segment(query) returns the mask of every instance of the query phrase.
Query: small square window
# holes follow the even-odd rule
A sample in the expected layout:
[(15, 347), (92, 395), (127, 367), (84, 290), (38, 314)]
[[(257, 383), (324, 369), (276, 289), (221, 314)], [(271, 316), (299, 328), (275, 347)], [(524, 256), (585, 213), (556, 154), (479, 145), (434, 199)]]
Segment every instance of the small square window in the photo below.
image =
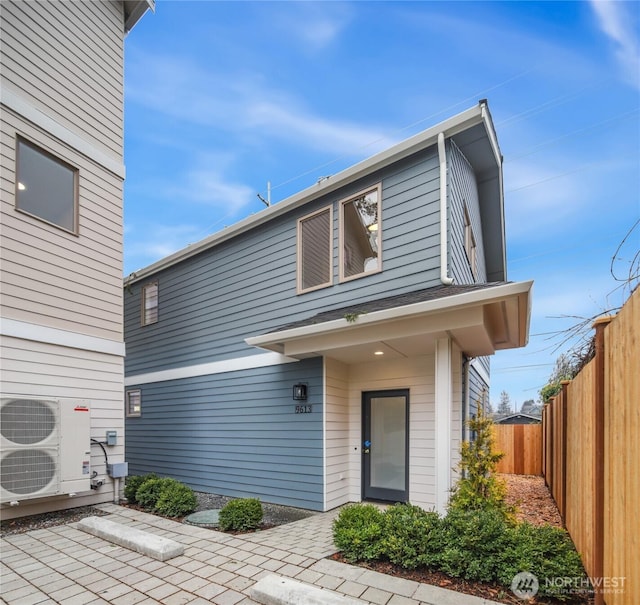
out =
[(142, 306), (141, 313), (143, 326), (149, 325), (158, 322), (158, 282), (154, 282), (145, 285), (142, 289)]
[(340, 277), (341, 281), (352, 279), (381, 270), (381, 194), (379, 185), (374, 188), (365, 191), (345, 200), (340, 203), (340, 236), (341, 240), (340, 259)]
[(132, 390), (126, 391), (125, 402), (125, 409), (126, 417), (137, 417), (141, 416), (141, 392), (138, 388), (137, 390)]
[(332, 281), (332, 209), (329, 207), (302, 218), (298, 222), (298, 292), (300, 293), (328, 286)]
[(78, 170), (35, 145), (17, 137), (16, 152), (16, 208), (49, 223), (73, 233), (77, 233), (78, 197)]

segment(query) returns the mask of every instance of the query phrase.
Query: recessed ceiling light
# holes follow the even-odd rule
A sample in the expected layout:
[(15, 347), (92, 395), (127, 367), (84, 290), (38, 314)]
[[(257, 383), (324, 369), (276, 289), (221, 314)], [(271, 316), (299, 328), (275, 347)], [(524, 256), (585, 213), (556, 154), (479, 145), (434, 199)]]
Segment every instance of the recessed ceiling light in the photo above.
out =
[(375, 351), (374, 354), (375, 355), (379, 356), (384, 355), (384, 351), (382, 351), (378, 350), (380, 351)]

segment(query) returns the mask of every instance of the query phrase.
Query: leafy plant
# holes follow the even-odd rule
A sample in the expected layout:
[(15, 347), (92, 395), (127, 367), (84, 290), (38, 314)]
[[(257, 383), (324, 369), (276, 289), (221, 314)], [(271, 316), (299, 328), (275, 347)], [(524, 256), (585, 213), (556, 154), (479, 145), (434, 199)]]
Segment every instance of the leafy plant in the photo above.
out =
[(219, 526), (224, 531), (242, 531), (253, 530), (259, 528), (262, 521), (263, 515), (262, 505), (258, 499), (254, 498), (233, 499), (220, 510), (219, 519)]
[(345, 313), (344, 317), (347, 322), (350, 323), (355, 323), (360, 315), (362, 315), (366, 313), (362, 311), (357, 311), (355, 312), (349, 312)]
[(459, 508), (453, 508), (448, 513), (444, 521), (444, 546), (440, 558), (440, 568), (451, 576), (464, 578), (470, 580), (493, 581), (498, 577), (503, 561), (503, 555), (510, 535), (507, 530), (512, 523), (501, 510), (493, 508), (463, 510)]
[(156, 478), (147, 479), (136, 491), (136, 501), (143, 507), (154, 512), (157, 503), (164, 490), (168, 489), (172, 485), (180, 483), (174, 479), (166, 477), (164, 478)]
[(157, 478), (157, 474), (151, 473), (144, 475), (135, 475), (127, 477), (125, 481), (124, 495), (128, 502), (132, 504), (137, 504), (136, 493), (140, 486), (149, 479)]
[(435, 567), (439, 561), (440, 553), (444, 545), (443, 522), (439, 515), (433, 511), (428, 512), (421, 508), (407, 503), (408, 504), (397, 504), (385, 511), (383, 518), (383, 535), (381, 543), (381, 554), (395, 564), (408, 569), (413, 569), (419, 566)]
[(529, 571), (537, 577), (540, 584), (538, 594), (564, 600), (572, 597), (563, 583), (549, 582), (544, 581), (559, 578), (567, 579), (569, 583), (577, 581), (580, 589), (587, 583), (581, 560), (568, 533), (564, 530), (550, 525), (536, 526), (523, 522), (507, 529), (506, 545), (497, 579), (503, 584), (509, 585), (515, 574), (524, 571)]
[(467, 423), (471, 431), (475, 432), (475, 439), (471, 441), (463, 441), (460, 450), (460, 461), (457, 465), (461, 475), (452, 491), (449, 503), (449, 509), (474, 510), (493, 508), (500, 510), (506, 513), (510, 512), (505, 500), (506, 490), (505, 483), (496, 476), (497, 465), (504, 455), (495, 451), (495, 441), (493, 433), (493, 421), (483, 410), (481, 405), (478, 405), (478, 411), (475, 417), (470, 419)]
[(178, 517), (183, 516), (192, 512), (196, 509), (198, 501), (194, 491), (186, 485), (180, 482), (165, 484), (154, 507), (154, 512), (169, 517)]
[(382, 538), (384, 534), (384, 514), (372, 504), (354, 504), (343, 508), (333, 523), (333, 536), (336, 547), (341, 550), (346, 560), (352, 562), (378, 559), (382, 550)]

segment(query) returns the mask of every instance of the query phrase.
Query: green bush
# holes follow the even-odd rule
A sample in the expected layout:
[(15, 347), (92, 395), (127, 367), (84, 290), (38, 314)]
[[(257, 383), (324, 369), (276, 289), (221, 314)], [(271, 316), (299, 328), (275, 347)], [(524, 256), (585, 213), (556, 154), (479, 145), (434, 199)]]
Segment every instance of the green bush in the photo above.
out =
[(413, 569), (419, 566), (436, 567), (439, 562), (439, 557), (444, 545), (443, 521), (435, 511), (428, 512), (417, 506), (409, 504), (397, 504), (384, 512), (383, 535), (381, 545), (381, 555), (387, 558), (393, 563), (407, 569)]
[(220, 510), (219, 519), (219, 527), (224, 531), (242, 531), (253, 530), (259, 528), (262, 521), (263, 515), (262, 505), (258, 499), (254, 498), (244, 498), (232, 500)]
[(571, 598), (572, 594), (567, 594), (566, 588), (571, 587), (558, 586), (551, 582), (547, 585), (546, 579), (559, 578), (579, 579), (578, 589), (583, 587), (582, 580), (587, 581), (581, 560), (568, 533), (562, 529), (548, 525), (537, 527), (527, 523), (520, 523), (508, 529), (507, 542), (497, 580), (505, 585), (509, 585), (516, 574), (523, 571), (531, 572), (539, 579), (539, 595), (554, 597), (560, 600)]
[(162, 490), (154, 508), (154, 512), (169, 517), (179, 517), (193, 512), (197, 506), (197, 497), (191, 488), (180, 482), (166, 484)]
[(333, 523), (333, 536), (336, 547), (341, 550), (346, 560), (350, 562), (355, 562), (365, 560), (374, 560), (379, 558), (382, 550), (382, 538), (384, 534), (384, 514), (377, 508), (370, 504), (354, 504), (343, 508)]
[(441, 553), (439, 562), (441, 570), (454, 577), (460, 577), (470, 580), (495, 581), (499, 574), (510, 535), (507, 530), (513, 525), (504, 512), (494, 509), (463, 510), (455, 508), (450, 510), (444, 520), (444, 547)]
[(154, 511), (157, 503), (163, 491), (172, 485), (180, 483), (173, 478), (156, 478), (147, 479), (136, 491), (136, 501), (147, 510)]
[(137, 504), (136, 493), (139, 487), (148, 479), (157, 478), (157, 474), (151, 473), (144, 475), (135, 475), (127, 477), (125, 481), (124, 495), (128, 502), (132, 504)]

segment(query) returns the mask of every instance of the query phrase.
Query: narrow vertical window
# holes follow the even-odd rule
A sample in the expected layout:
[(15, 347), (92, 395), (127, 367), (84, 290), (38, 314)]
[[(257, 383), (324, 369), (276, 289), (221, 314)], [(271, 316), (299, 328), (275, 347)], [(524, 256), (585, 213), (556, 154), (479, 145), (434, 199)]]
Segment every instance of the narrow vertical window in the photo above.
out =
[(156, 323), (158, 320), (158, 282), (154, 282), (145, 285), (142, 289), (142, 307), (141, 311), (142, 315), (142, 326)]
[(328, 207), (308, 216), (301, 218), (298, 222), (298, 292), (300, 293), (330, 285), (332, 280), (332, 209)]
[(340, 280), (344, 281), (381, 270), (381, 200), (380, 185), (340, 202)]
[(137, 417), (141, 416), (141, 391), (139, 389), (126, 391), (125, 398), (125, 409), (126, 417)]
[(477, 278), (477, 255), (476, 244), (468, 211), (466, 207), (464, 209), (464, 240), (465, 250), (474, 278)]
[(17, 209), (75, 234), (78, 230), (77, 222), (78, 208), (78, 170), (40, 148), (18, 137), (16, 143), (16, 184), (15, 201)]

